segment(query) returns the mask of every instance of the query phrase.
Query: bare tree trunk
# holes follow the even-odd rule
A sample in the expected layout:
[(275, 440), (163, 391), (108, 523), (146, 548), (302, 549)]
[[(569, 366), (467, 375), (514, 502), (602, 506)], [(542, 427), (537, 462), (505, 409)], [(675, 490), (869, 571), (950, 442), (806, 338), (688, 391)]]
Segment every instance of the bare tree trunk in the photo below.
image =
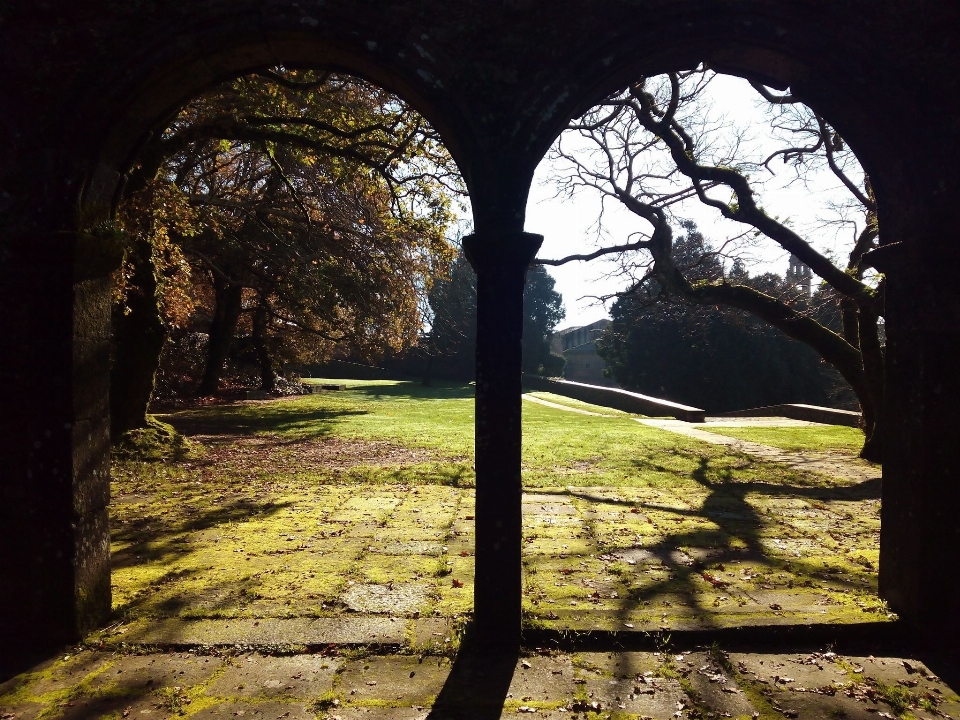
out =
[[(845, 317), (845, 331), (856, 331), (858, 347), (815, 321), (795, 311), (786, 304), (746, 286), (722, 284), (710, 285), (680, 287), (684, 295), (698, 302), (719, 303), (747, 311), (776, 327), (789, 336), (810, 346), (828, 363), (835, 367), (850, 385), (860, 403), (865, 441), (860, 457), (879, 463), (881, 458), (884, 369), (882, 348), (877, 327), (878, 315), (870, 309), (860, 308), (855, 317)], [(851, 329), (849, 322), (856, 320), (857, 325)]]
[(861, 400), (866, 440), (860, 454), (862, 458), (878, 463), (882, 461), (884, 389), (884, 354), (879, 338), (878, 315), (871, 310), (861, 309), (858, 316), (858, 324), (860, 348), (863, 359), (864, 372), (872, 406), (869, 420)]
[(161, 317), (157, 293), (157, 283), (151, 243), (142, 240), (136, 241), (126, 257), (133, 271), (129, 281), (130, 287), (125, 306), (115, 306), (112, 313), (113, 333), (113, 352), (110, 388), (111, 435), (115, 442), (124, 432), (147, 426), (146, 415), (153, 391), (155, 378), (167, 332)]
[(267, 345), (267, 327), (269, 319), (268, 309), (261, 301), (254, 313), (253, 320), (252, 334), (254, 346), (260, 371), (261, 382), (260, 389), (266, 392), (272, 392), (276, 386), (276, 374), (272, 358)]
[(237, 325), (242, 307), (242, 286), (233, 284), (215, 273), (213, 279), (215, 295), (215, 305), (214, 316), (210, 326), (207, 359), (204, 375), (198, 389), (198, 395), (214, 395), (218, 390), (223, 369)]

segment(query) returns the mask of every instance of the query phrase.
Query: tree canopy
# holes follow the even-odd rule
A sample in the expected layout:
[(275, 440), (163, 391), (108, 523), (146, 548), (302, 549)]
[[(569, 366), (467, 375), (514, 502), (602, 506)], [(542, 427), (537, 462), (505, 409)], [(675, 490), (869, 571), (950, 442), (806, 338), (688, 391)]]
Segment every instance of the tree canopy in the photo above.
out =
[[(656, 279), (649, 277), (614, 302), (611, 311), (612, 322), (598, 343), (598, 351), (616, 380), (625, 388), (718, 412), (795, 402), (845, 407), (852, 399), (849, 387), (811, 348), (784, 335), (781, 331), (750, 314), (721, 306), (695, 304), (676, 296), (662, 297)], [(687, 222), (684, 234), (675, 238), (674, 259), (699, 280), (717, 280), (725, 271), (713, 248), (693, 225)], [(774, 295), (794, 291), (779, 275), (767, 274), (751, 277), (742, 264), (736, 264), (728, 273), (727, 279)]]
[[(864, 457), (879, 460), (883, 401), (883, 350), (879, 325), (883, 312), (883, 277), (870, 273), (864, 257), (878, 241), (876, 206), (869, 180), (835, 128), (791, 93), (779, 94), (759, 84), (753, 87), (768, 105), (771, 124), (784, 144), (766, 157), (747, 157), (739, 136), (721, 137), (729, 126), (710, 122), (705, 113), (704, 94), (715, 74), (703, 67), (695, 70), (641, 78), (598, 104), (570, 124), (568, 133), (580, 139), (576, 148), (562, 137), (555, 148), (555, 158), (567, 162), (567, 172), (559, 181), (562, 189), (571, 194), (587, 188), (622, 205), (640, 221), (639, 231), (625, 241), (589, 252), (541, 262), (551, 265), (617, 254), (622, 272), (631, 279), (627, 294), (644, 285), (644, 278), (655, 278), (660, 295), (702, 305), (722, 305), (743, 310), (811, 347), (840, 373), (856, 393), (863, 415)], [(746, 229), (722, 241), (715, 253), (729, 259), (736, 258), (746, 243), (767, 239), (801, 260), (832, 290), (817, 297), (838, 304), (842, 322), (838, 329), (822, 322), (808, 300), (800, 304), (795, 294), (754, 287), (734, 276), (704, 277), (677, 262), (675, 229), (679, 224), (682, 204), (693, 199)], [(846, 189), (862, 218), (845, 260), (837, 263), (787, 221), (769, 215), (760, 204), (756, 174), (766, 172), (777, 159), (792, 166), (800, 179), (813, 166), (824, 165)]]
[[(429, 294), (432, 320), (425, 346), (430, 372), (442, 367), (444, 374), (458, 378), (472, 378), (474, 373), (475, 341), (477, 318), (477, 276), (462, 251), (453, 262), (449, 277), (437, 280)], [(563, 358), (550, 353), (550, 338), (555, 327), (565, 317), (561, 295), (554, 290), (555, 281), (544, 268), (535, 265), (528, 270), (523, 303), (523, 371), (528, 373), (556, 375), (562, 370)]]
[[(283, 362), (319, 362), (338, 352), (369, 358), (417, 342), (426, 296), (436, 276), (444, 276), (455, 252), (445, 234), (454, 217), (452, 204), (463, 191), (458, 171), (431, 127), (409, 106), (390, 93), (358, 79), (334, 74), (276, 68), (232, 81), (197, 98), (184, 107), (165, 130), (149, 141), (127, 177), (127, 196), (117, 216), (123, 230), (145, 250), (129, 254), (118, 284), (117, 300), (123, 316), (135, 315), (128, 298), (147, 295), (156, 300), (154, 309), (136, 306), (145, 323), (151, 311), (167, 330), (208, 324), (207, 354), (200, 393), (216, 392), (225, 360), (238, 338), (247, 344), (260, 369), (263, 388), (270, 388)], [(138, 287), (134, 279), (150, 276), (161, 279), (154, 289)]]

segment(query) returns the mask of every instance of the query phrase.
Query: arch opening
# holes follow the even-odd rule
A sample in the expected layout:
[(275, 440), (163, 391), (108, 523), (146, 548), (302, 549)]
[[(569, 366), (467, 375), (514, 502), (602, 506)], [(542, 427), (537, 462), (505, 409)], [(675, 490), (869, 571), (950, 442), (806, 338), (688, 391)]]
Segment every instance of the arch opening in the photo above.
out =
[[(472, 482), (462, 448), (418, 448), (410, 432), (391, 438), (387, 398), (416, 413), (465, 402), (470, 387), (348, 379), (386, 356), (395, 377), (405, 351), (425, 343), (434, 283), (445, 279), (457, 250), (449, 239), (466, 198), (457, 167), (430, 123), (397, 96), (359, 78), (337, 73), (274, 66), (213, 87), (183, 106), (164, 129), (147, 140), (130, 166), (111, 229), (127, 246), (114, 297), (113, 431), (121, 451), (114, 477), (114, 611), (130, 620), (211, 621), (235, 617), (267, 621), (320, 616), (335, 627), (347, 612), (394, 623), (399, 637), (422, 615), (460, 617), (471, 610), (469, 573), (448, 577), (473, 554), (472, 537), (457, 538), (451, 529), (471, 502), (461, 485)], [(307, 391), (308, 395), (264, 405), (220, 404), (249, 397), (270, 398)], [(472, 418), (457, 410), (456, 442), (464, 445)], [(372, 412), (380, 420), (367, 429), (350, 421)], [(300, 383), (299, 368), (322, 379)], [(142, 507), (128, 508), (130, 496), (143, 497)], [(330, 376), (333, 367), (349, 374)], [(172, 496), (177, 506), (162, 509)]]
[[(863, 622), (865, 606), (888, 617), (878, 591), (880, 465), (863, 472), (855, 456), (864, 449), (864, 436), (853, 426), (827, 430), (806, 421), (851, 423), (842, 410), (859, 410), (858, 395), (876, 430), (865, 454), (879, 460), (883, 382), (883, 279), (862, 258), (879, 245), (878, 202), (872, 183), (837, 128), (787, 90), (729, 79), (700, 67), (642, 78), (575, 117), (540, 166), (529, 221), (548, 238), (539, 258), (550, 269), (608, 259), (588, 282), (573, 268), (559, 289), (575, 288), (597, 306), (575, 308), (580, 319), (558, 333), (573, 381), (598, 386), (610, 384), (675, 403), (707, 410), (708, 425), (683, 423), (690, 408), (627, 400), (601, 387), (590, 389), (530, 378), (529, 425), (542, 428), (549, 418), (542, 401), (552, 402), (576, 435), (571, 447), (595, 447), (587, 479), (567, 477), (580, 458), (560, 446), (553, 449), (554, 464), (536, 482), (560, 495), (539, 498), (543, 506), (569, 517), (568, 528), (557, 531), (532, 503), (527, 528), (533, 539), (546, 527), (546, 537), (525, 545), (526, 611), (539, 621), (563, 629), (669, 629), (797, 622)], [(846, 454), (848, 471), (836, 467), (839, 480), (804, 478), (801, 451), (818, 449)], [(849, 532), (857, 549), (840, 547), (820, 529), (844, 524), (833, 509), (857, 502), (860, 518), (870, 518), (870, 530)], [(839, 421), (824, 418), (764, 420), (768, 407), (793, 403), (837, 407)], [(736, 437), (792, 468), (774, 472), (747, 453), (728, 463), (723, 456)], [(648, 434), (616, 408), (678, 419), (642, 421), (663, 434)], [(830, 206), (843, 205), (825, 239), (817, 233)], [(692, 443), (669, 460), (658, 443)], [(752, 95), (767, 111), (738, 115)], [(804, 198), (818, 188), (828, 202), (819, 206)], [(790, 178), (776, 182), (774, 160)], [(604, 437), (603, 423), (622, 448)], [(821, 356), (846, 373), (825, 368)], [(716, 415), (751, 416), (749, 422)], [(837, 389), (851, 406), (837, 403)]]

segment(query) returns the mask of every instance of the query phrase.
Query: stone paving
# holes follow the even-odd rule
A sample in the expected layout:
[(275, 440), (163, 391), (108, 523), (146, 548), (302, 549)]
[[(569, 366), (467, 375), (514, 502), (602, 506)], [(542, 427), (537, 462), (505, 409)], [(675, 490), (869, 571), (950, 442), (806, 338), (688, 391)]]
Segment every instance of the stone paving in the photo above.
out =
[[(0, 685), (0, 719), (133, 717), (384, 718), (539, 716), (548, 718), (885, 717), (910, 710), (919, 717), (958, 716), (955, 695), (916, 660), (841, 658), (822, 648), (819, 655), (707, 654), (703, 648), (670, 648), (658, 653), (534, 652), (497, 663), (456, 655), (461, 630), (473, 604), (473, 489), (438, 485), (321, 486), (295, 494), (278, 482), (219, 499), (211, 509), (190, 510), (179, 524), (164, 523), (164, 510), (136, 491), (115, 496), (113, 556), (117, 621), (76, 648)], [(798, 474), (781, 483), (752, 478), (746, 463), (736, 478), (714, 480), (696, 470), (681, 483), (547, 489), (524, 493), (524, 615), (529, 634), (606, 631), (667, 641), (671, 633), (751, 626), (885, 622), (894, 618), (876, 595), (880, 483), (873, 477), (808, 482)], [(750, 453), (748, 443), (693, 429)]]
[(330, 647), (325, 652), (276, 655), (241, 650), (213, 653), (200, 647), (190, 651), (137, 654), (83, 650), (68, 652), (0, 685), (0, 717), (4, 720), (122, 718), (256, 718), (265, 720), (303, 718), (326, 720), (525, 717), (556, 718), (795, 718), (815, 720), (826, 718), (960, 718), (960, 700), (952, 689), (921, 661), (901, 658), (843, 656), (827, 650), (786, 654), (671, 649), (660, 652), (527, 652), (518, 657), (450, 657), (443, 655), (369, 654)]
[[(746, 482), (711, 484), (707, 480), (678, 487), (569, 487), (524, 494), (524, 610), (531, 626), (560, 630), (672, 630), (789, 623), (844, 623), (883, 620), (889, 616), (876, 594), (880, 488), (868, 484), (798, 487)], [(163, 540), (115, 546), (116, 607), (123, 618), (96, 637), (106, 645), (230, 645), (247, 641), (265, 645), (347, 643), (411, 644), (428, 651), (444, 645), (452, 627), (471, 610), (473, 583), (473, 494), (471, 489), (367, 487), (360, 496), (353, 488), (325, 488), (309, 501), (252, 505), (253, 515)]]

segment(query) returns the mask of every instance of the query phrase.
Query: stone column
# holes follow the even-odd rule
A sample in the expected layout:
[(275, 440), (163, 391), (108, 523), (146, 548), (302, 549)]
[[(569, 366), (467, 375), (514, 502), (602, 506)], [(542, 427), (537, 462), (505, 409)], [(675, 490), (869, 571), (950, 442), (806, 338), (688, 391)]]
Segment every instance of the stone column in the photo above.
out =
[[(880, 593), (911, 629), (913, 636), (927, 639), (941, 649), (960, 645), (960, 526), (956, 511), (960, 506), (960, 464), (956, 455), (960, 436), (960, 298), (951, 275), (960, 267), (960, 251), (941, 244), (913, 245), (901, 242), (870, 253), (871, 264), (886, 274), (886, 434), (884, 438), (880, 554)], [(943, 226), (947, 233), (955, 224)]]
[(4, 308), (0, 362), (2, 369), (0, 451), (5, 463), (0, 470), (0, 635), (0, 650), (8, 660), (76, 640), (106, 618), (110, 610), (108, 502), (109, 498), (109, 394), (110, 270), (116, 265), (116, 253), (104, 252), (104, 242), (67, 233), (38, 233), (4, 237), (4, 251), (0, 269), (0, 307)]
[(521, 511), (521, 340), (523, 320), (523, 293), (526, 271), (542, 242), (542, 236), (520, 232), (485, 233), (464, 237), (463, 248), (478, 277), (478, 314), (476, 356), (476, 416), (475, 420), (476, 476), (476, 541), (474, 611), (477, 639), (484, 647), (508, 650), (517, 648), (520, 640), (522, 583), (521, 575), (522, 528)]

